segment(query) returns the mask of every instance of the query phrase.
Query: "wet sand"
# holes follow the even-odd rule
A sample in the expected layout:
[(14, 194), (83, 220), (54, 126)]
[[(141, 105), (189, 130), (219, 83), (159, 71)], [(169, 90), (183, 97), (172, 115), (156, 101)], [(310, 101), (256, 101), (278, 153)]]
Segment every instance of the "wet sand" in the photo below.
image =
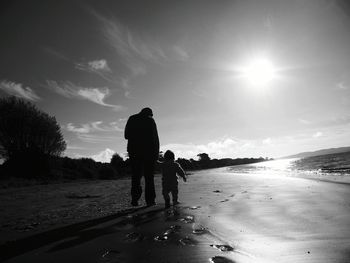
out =
[(222, 168), (199, 172), (190, 176), (188, 183), (180, 183), (180, 205), (165, 210), (159, 188), (156, 207), (141, 207), (118, 214), (83, 222), (7, 244), (1, 247), (1, 259), (7, 262), (167, 262), (291, 262), (327, 262), (341, 263), (350, 262), (350, 184), (325, 182), (300, 178), (271, 175), (267, 172), (259, 174), (233, 174)]

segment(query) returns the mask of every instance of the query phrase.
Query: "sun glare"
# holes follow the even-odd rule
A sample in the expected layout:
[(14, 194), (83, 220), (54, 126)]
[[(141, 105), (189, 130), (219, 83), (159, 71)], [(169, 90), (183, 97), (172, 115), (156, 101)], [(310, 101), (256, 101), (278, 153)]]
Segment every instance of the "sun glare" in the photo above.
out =
[(276, 77), (276, 70), (273, 64), (270, 60), (266, 59), (258, 59), (251, 61), (243, 70), (243, 77), (249, 81), (252, 85), (257, 86), (264, 86), (270, 82), (270, 81)]

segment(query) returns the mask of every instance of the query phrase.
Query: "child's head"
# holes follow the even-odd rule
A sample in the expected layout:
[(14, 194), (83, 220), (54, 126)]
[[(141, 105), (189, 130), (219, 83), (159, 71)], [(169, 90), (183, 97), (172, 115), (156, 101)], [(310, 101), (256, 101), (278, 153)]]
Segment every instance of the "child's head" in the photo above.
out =
[(167, 161), (175, 160), (175, 156), (173, 152), (169, 150), (167, 150), (164, 155), (164, 159)]

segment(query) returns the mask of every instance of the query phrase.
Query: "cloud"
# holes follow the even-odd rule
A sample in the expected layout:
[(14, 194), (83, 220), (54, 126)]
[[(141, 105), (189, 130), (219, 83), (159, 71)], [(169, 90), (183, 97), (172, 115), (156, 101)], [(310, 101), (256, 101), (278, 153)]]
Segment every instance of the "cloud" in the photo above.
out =
[[(63, 129), (69, 132), (75, 133), (78, 139), (85, 142), (90, 143), (97, 143), (114, 141), (120, 138), (120, 133), (116, 136), (106, 136), (105, 133), (112, 132), (118, 132), (119, 133), (123, 131), (116, 122), (111, 122), (104, 125), (102, 121), (97, 121), (93, 122), (87, 123), (77, 126), (72, 123), (67, 124), (62, 126)], [(104, 133), (105, 134), (101, 134), (101, 132)]]
[(108, 65), (107, 61), (104, 59), (100, 59), (102, 60), (96, 60), (88, 62), (89, 67), (93, 70), (104, 71), (112, 72), (111, 71), (111, 70)]
[(128, 28), (124, 26), (116, 20), (109, 19), (99, 14), (92, 9), (91, 12), (102, 24), (101, 30), (106, 40), (116, 52), (125, 65), (130, 71), (132, 75), (141, 75), (146, 73), (146, 69), (145, 62), (151, 62), (158, 63), (164, 60), (166, 57), (161, 47), (155, 42), (148, 39), (146, 40), (139, 37), (132, 33)]
[(222, 139), (210, 142), (206, 144), (169, 144), (160, 146), (163, 152), (169, 149), (173, 151), (177, 157), (190, 158), (195, 158), (198, 154), (203, 152), (208, 153), (211, 158), (218, 158), (234, 156), (236, 152), (238, 146), (241, 145), (242, 147), (242, 143), (238, 143), (237, 141), (230, 138)]
[(188, 60), (189, 56), (185, 49), (177, 45), (174, 45), (173, 47), (173, 51), (177, 59), (180, 60), (184, 61)]
[(88, 143), (93, 143), (110, 142), (115, 141), (119, 139), (121, 137), (115, 136), (109, 136), (92, 134), (82, 133), (77, 133), (77, 137), (82, 141)]
[(120, 132), (124, 131), (118, 126), (117, 122), (111, 122), (107, 125), (104, 125), (102, 121), (94, 121), (96, 122), (92, 122), (84, 124), (83, 123), (80, 127), (76, 127), (73, 123), (69, 123), (65, 126), (62, 127), (68, 131), (76, 133), (89, 133), (98, 131), (105, 132), (112, 132), (116, 131)]
[(139, 32), (131, 30), (130, 28), (121, 23), (117, 19), (105, 17), (90, 7), (90, 13), (100, 22), (101, 26), (100, 30), (105, 40), (114, 50), (119, 59), (117, 59), (124, 67), (124, 69), (119, 70), (118, 75), (107, 76), (100, 74), (101, 76), (110, 81), (121, 86), (125, 91), (125, 97), (130, 98), (134, 98), (130, 95), (129, 84), (131, 79), (147, 74), (149, 63), (161, 65), (172, 60), (183, 61), (188, 59), (188, 54), (182, 46), (178, 45), (161, 45), (159, 40), (151, 37), (144, 32)]
[(57, 59), (66, 61), (71, 62), (71, 59), (66, 56), (66, 55), (61, 52), (58, 51), (51, 47), (43, 47), (44, 52), (45, 52), (51, 56), (56, 58)]
[(107, 60), (103, 59), (99, 59), (101, 60), (97, 60), (91, 61), (86, 63), (86, 62), (75, 63), (75, 68), (84, 71), (96, 74), (102, 78), (103, 79), (109, 82), (118, 86), (122, 86), (122, 79), (115, 76), (115, 74), (112, 74), (112, 71), (109, 66)]
[(30, 87), (23, 87), (21, 83), (17, 83), (5, 80), (1, 80), (0, 85), (0, 90), (2, 90), (8, 94), (25, 99), (32, 101), (37, 101), (41, 99)]
[(75, 127), (72, 123), (68, 123), (66, 127), (65, 127), (67, 131), (73, 132), (76, 133), (88, 133), (92, 130), (90, 130), (90, 126), (87, 124), (83, 124), (82, 127)]
[(86, 148), (84, 147), (79, 146), (75, 145), (70, 145), (68, 144), (66, 149), (69, 150), (86, 150)]
[(115, 151), (108, 148), (104, 149), (106, 150), (101, 151), (101, 152), (91, 156), (89, 157), (91, 158), (98, 162), (109, 163), (112, 157), (115, 152)]
[(103, 106), (110, 107), (117, 111), (125, 109), (124, 107), (119, 105), (108, 104), (103, 101), (110, 95), (110, 91), (107, 87), (99, 88), (91, 88), (81, 87), (76, 85), (69, 81), (63, 82), (59, 84), (57, 81), (47, 80), (47, 87), (52, 90), (61, 95), (68, 98), (76, 98), (90, 101)]
[(318, 138), (324, 135), (323, 134), (322, 132), (317, 132), (313, 134), (312, 137), (314, 138)]

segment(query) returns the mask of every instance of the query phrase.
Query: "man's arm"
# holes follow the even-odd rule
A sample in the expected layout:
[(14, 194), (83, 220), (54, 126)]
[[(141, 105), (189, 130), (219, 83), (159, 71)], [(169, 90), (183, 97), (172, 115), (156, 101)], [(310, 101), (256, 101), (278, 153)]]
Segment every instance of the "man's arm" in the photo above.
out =
[(160, 146), (158, 133), (157, 131), (157, 127), (155, 121), (153, 120), (154, 125), (153, 126), (153, 136), (154, 150), (155, 158), (158, 159), (159, 157), (159, 150)]

